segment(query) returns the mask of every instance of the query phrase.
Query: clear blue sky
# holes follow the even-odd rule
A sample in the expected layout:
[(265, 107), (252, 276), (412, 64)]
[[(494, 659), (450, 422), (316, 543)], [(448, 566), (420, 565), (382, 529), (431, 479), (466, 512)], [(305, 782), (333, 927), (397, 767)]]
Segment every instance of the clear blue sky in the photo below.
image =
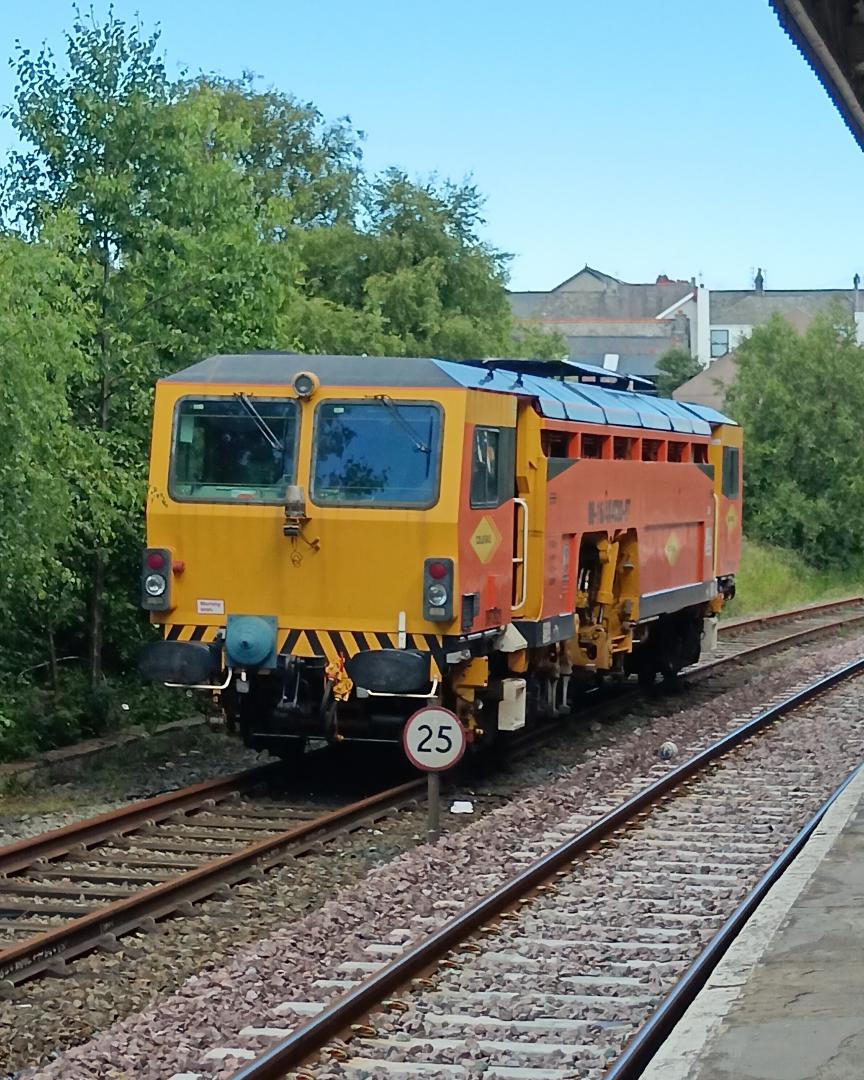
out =
[[(236, 74), (250, 68), (267, 83), (314, 102), (330, 117), (348, 114), (366, 133), (365, 160), (371, 170), (397, 164), (417, 175), (472, 176), (487, 198), (487, 239), (513, 255), (512, 287), (547, 289), (587, 263), (629, 281), (698, 276), (713, 288), (749, 288), (756, 265), (765, 268), (767, 288), (850, 286), (854, 271), (864, 272), (864, 158), (815, 76), (779, 26), (766, 0), (548, 0), (543, 4), (495, 0), (444, 0), (422, 4), (401, 0), (114, 0), (116, 14), (161, 24), (168, 67)], [(15, 37), (35, 48), (43, 39), (62, 49), (62, 30), (72, 22), (69, 0), (3, 5), (4, 40), (10, 52)], [(1, 70), (0, 103), (11, 100), (11, 71)], [(0, 131), (0, 151), (12, 144), (6, 123)], [(94, 0), (97, 15), (107, 9), (106, 0)]]

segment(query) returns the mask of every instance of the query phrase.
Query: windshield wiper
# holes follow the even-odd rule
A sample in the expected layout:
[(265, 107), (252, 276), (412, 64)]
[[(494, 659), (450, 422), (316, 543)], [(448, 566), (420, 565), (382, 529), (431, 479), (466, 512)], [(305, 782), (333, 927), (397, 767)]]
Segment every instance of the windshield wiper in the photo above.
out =
[(282, 450), (282, 443), (274, 433), (254, 406), (249, 395), (242, 393), (236, 393), (235, 396), (246, 410), (271, 448), (275, 450)]
[(387, 395), (375, 395), (375, 400), (379, 401), (389, 408), (405, 431), (409, 434), (416, 449), (425, 454), (429, 455), (431, 452), (430, 447), (420, 439), (410, 424), (404, 417), (392, 399)]

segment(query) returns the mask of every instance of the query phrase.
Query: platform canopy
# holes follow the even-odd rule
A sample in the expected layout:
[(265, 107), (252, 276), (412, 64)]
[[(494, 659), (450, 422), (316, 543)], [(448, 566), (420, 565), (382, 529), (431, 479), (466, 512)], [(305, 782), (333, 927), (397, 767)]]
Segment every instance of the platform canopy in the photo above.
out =
[(782, 25), (813, 69), (841, 114), (860, 147), (864, 150), (864, 0), (769, 0)]

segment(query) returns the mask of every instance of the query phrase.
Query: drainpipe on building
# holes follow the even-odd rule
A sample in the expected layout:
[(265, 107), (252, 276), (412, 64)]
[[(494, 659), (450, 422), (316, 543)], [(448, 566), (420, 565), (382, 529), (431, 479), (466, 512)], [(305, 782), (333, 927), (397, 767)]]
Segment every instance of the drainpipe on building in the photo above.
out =
[(696, 293), (696, 317), (695, 354), (704, 369), (711, 364), (711, 350), (710, 345), (711, 337), (710, 290), (704, 285), (700, 285)]

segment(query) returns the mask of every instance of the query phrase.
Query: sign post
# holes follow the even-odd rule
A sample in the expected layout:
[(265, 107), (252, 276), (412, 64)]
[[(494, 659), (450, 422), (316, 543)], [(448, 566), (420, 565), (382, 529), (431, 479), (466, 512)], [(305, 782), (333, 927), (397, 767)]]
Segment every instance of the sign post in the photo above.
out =
[(427, 773), (427, 792), (428, 806), (427, 829), (430, 836), (437, 836), (440, 828), (440, 773), (454, 766), (464, 754), (467, 742), (465, 729), (455, 714), (449, 710), (437, 705), (430, 705), (420, 709), (409, 718), (403, 730), (403, 747), (406, 755), (413, 765)]

